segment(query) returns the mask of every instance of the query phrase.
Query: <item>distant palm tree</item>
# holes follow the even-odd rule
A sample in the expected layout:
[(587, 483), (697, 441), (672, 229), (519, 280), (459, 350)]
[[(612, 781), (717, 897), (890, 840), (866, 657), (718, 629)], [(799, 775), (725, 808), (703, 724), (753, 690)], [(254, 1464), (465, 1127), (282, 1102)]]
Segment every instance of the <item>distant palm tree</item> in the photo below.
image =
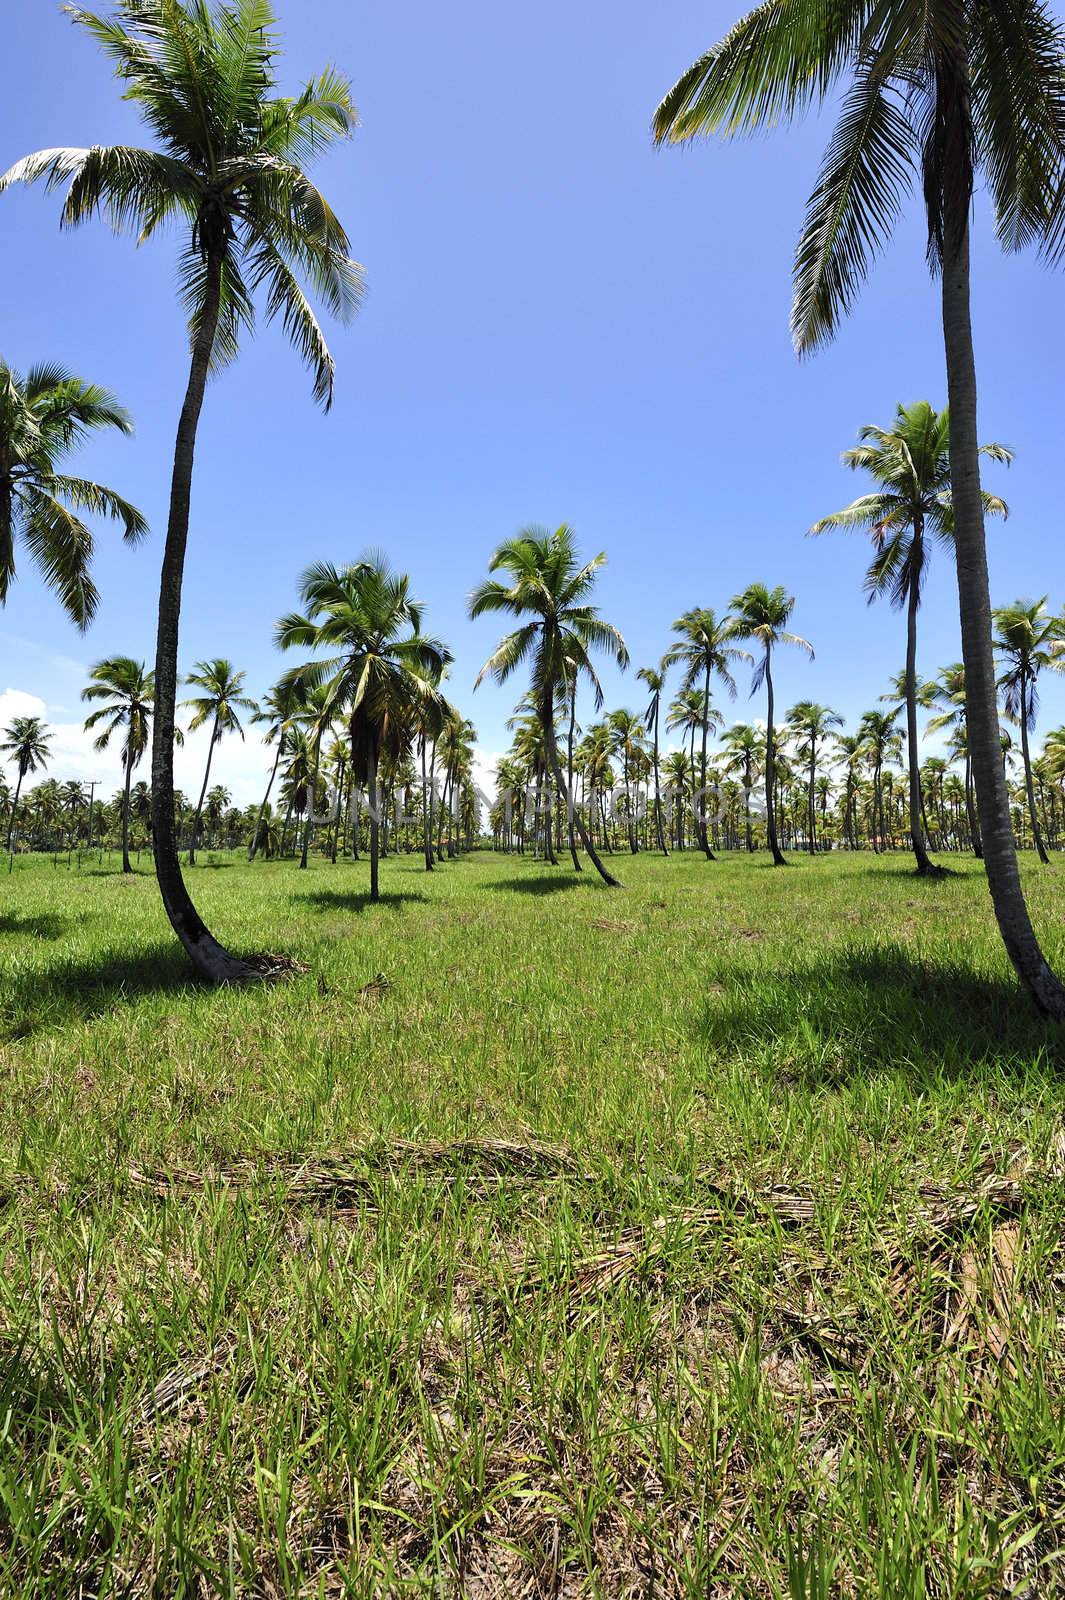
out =
[(85, 630), (96, 613), (98, 594), (90, 574), (94, 537), (77, 513), (107, 516), (122, 523), (126, 542), (135, 543), (148, 531), (143, 515), (114, 491), (95, 482), (61, 474), (59, 464), (93, 433), (112, 428), (126, 435), (133, 433), (132, 420), (112, 394), (54, 365), (37, 365), (23, 378), (0, 359), (0, 606), (5, 605), (15, 570), (15, 541), (23, 543), (47, 586), (54, 591), (73, 623)]
[(1034, 727), (1039, 707), (1038, 678), (1042, 670), (1065, 671), (1065, 622), (1047, 613), (1045, 596), (1037, 602), (1015, 601), (1012, 605), (994, 610), (995, 644), (1005, 665), (997, 684), (1003, 690), (1006, 715), (1020, 727), (1025, 789), (1034, 844), (1042, 864), (1049, 863), (1036, 808), (1029, 740), (1030, 730)]
[(300, 597), (308, 609), (305, 615), (292, 613), (278, 621), (275, 637), (280, 649), (301, 648), (334, 652), (328, 658), (309, 661), (287, 673), (284, 681), (300, 685), (305, 693), (322, 686), (332, 714), (347, 718), (353, 774), (367, 781), (370, 828), (370, 899), (380, 899), (379, 878), (381, 807), (377, 785), (382, 754), (396, 751), (398, 738), (413, 736), (412, 706), (440, 698), (436, 686), (452, 656), (444, 644), (421, 633), (423, 606), (411, 596), (409, 576), (393, 573), (383, 555), (372, 553), (356, 564), (339, 570), (326, 562), (309, 566), (300, 583)]
[(333, 394), (334, 362), (299, 278), (304, 279), (333, 315), (345, 320), (358, 305), (362, 283), (344, 229), (302, 167), (351, 131), (356, 119), (347, 82), (329, 68), (295, 97), (277, 97), (275, 68), (279, 47), (270, 0), (117, 0), (112, 15), (103, 18), (72, 4), (70, 14), (97, 40), (156, 140), (157, 148), (106, 147), (46, 149), (21, 160), (0, 179), (0, 192), (11, 183), (44, 180), (51, 189), (70, 180), (62, 220), (70, 226), (102, 213), (116, 228), (131, 228), (142, 242), (168, 224), (185, 233), (178, 283), (189, 320), (192, 347), (189, 380), (178, 426), (158, 614), (152, 794), (156, 870), (167, 915), (199, 973), (211, 981), (248, 980), (256, 975), (214, 940), (196, 910), (181, 876), (175, 829), (173, 770), (179, 618), (197, 432), (208, 376), (236, 357), (241, 333), (251, 329), (257, 292), (313, 372), (315, 398), (328, 408)]
[[(842, 461), (852, 469), (867, 471), (878, 487), (857, 499), (850, 506), (815, 523), (810, 532), (817, 535), (831, 528), (860, 529), (870, 534), (874, 553), (866, 574), (865, 586), (870, 602), (886, 593), (894, 607), (907, 611), (907, 637), (903, 695), (906, 713), (910, 830), (918, 875), (929, 876), (937, 871), (930, 860), (923, 832), (918, 739), (917, 617), (929, 552), (928, 535), (954, 552), (954, 522), (950, 475), (950, 433), (948, 408), (937, 413), (927, 401), (898, 406), (893, 424), (887, 430), (869, 424), (860, 431), (861, 445), (843, 453)], [(998, 497), (981, 490), (985, 515), (1009, 515), (1007, 505)], [(1009, 465), (1013, 454), (1000, 444), (981, 445), (979, 454)]]
[(283, 681), (274, 685), (257, 706), (251, 717), (253, 723), (268, 725), (262, 741), (268, 745), (275, 743), (277, 747), (267, 786), (249, 846), (248, 861), (254, 860), (260, 846), (262, 825), (280, 764), (284, 756), (287, 736), (295, 722), (298, 709), (298, 697), (291, 685)]
[(246, 674), (238, 672), (226, 658), (197, 662), (185, 681), (187, 685), (200, 690), (200, 694), (182, 702), (193, 711), (187, 730), (193, 732), (210, 725), (211, 733), (203, 782), (193, 820), (189, 852), (189, 864), (194, 865), (203, 808), (209, 782), (214, 748), (227, 733), (237, 733), (243, 741), (244, 734), (239, 714), (242, 710), (255, 711), (255, 702), (242, 694)]
[(660, 727), (661, 699), (665, 688), (667, 664), (664, 659), (658, 669), (643, 667), (635, 674), (647, 687), (649, 699), (644, 715), (645, 726), (652, 735), (653, 743), (652, 765), (654, 789), (654, 813), (658, 848), (665, 857), (669, 854), (665, 834), (661, 798), (660, 765)]
[(973, 853), (980, 860), (983, 854), (973, 788), (971, 760), (968, 747), (964, 665), (960, 661), (940, 670), (937, 681), (929, 688), (929, 708), (941, 707), (935, 716), (930, 719), (926, 727), (926, 734), (946, 730), (949, 734), (952, 749), (964, 759), (964, 788), (968, 827)]
[(723, 683), (732, 699), (737, 694), (732, 665), (741, 661), (750, 663), (750, 655), (730, 642), (734, 638), (729, 617), (719, 620), (712, 609), (699, 607), (689, 610), (673, 623), (673, 631), (682, 637), (666, 653), (664, 664), (681, 663), (685, 668), (682, 686), (684, 691), (691, 691), (700, 685), (702, 694), (700, 781), (702, 796), (698, 816), (699, 839), (707, 860), (714, 859), (707, 828), (706, 807), (707, 743), (710, 719), (710, 697), (713, 678)]
[(1058, 1020), (1065, 1019), (1065, 990), (1042, 956), (1023, 898), (1001, 759), (977, 426), (977, 390), (970, 307), (970, 219), (976, 174), (984, 172), (1001, 241), (1009, 249), (1036, 242), (1057, 257), (1065, 243), (1065, 97), (1062, 93), (1063, 32), (1059, 21), (1043, 0), (1012, 10), (1000, 4), (958, 6), (954, 0), (932, 0), (925, 6), (822, 5), (818, 0), (796, 0), (790, 5), (758, 5), (683, 74), (654, 113), (655, 140), (677, 142), (717, 133), (728, 135), (765, 128), (839, 96), (839, 114), (806, 215), (795, 259), (792, 328), (797, 350), (808, 353), (830, 338), (856, 298), (872, 260), (890, 235), (915, 174), (920, 169), (931, 263), (941, 274), (942, 321), (951, 422), (950, 445), (961, 631), (969, 701), (969, 735), (989, 885), (1006, 952), (1039, 1006)]
[(765, 684), (767, 696), (766, 759), (766, 810), (768, 846), (775, 866), (787, 864), (778, 844), (775, 811), (775, 757), (774, 690), (772, 675), (772, 651), (781, 644), (797, 646), (813, 658), (813, 649), (807, 640), (786, 630), (796, 602), (780, 585), (771, 590), (764, 584), (754, 583), (731, 600), (732, 617), (730, 625), (732, 637), (755, 640), (762, 651), (752, 678), (752, 694)]
[(766, 743), (761, 731), (751, 724), (734, 724), (727, 729), (722, 738), (725, 754), (723, 769), (725, 773), (739, 777), (744, 794), (745, 834), (746, 851), (750, 854), (754, 849), (751, 810), (751, 796), (754, 786), (756, 769), (765, 758)]
[(146, 671), (145, 664), (126, 657), (112, 657), (97, 663), (90, 671), (90, 683), (82, 692), (82, 701), (104, 701), (103, 705), (85, 720), (85, 730), (90, 731), (102, 723), (107, 724), (94, 742), (94, 750), (101, 751), (109, 747), (112, 735), (124, 728), (121, 760), (124, 774), (122, 821), (122, 869), (125, 874), (133, 873), (129, 855), (130, 791), (133, 771), (141, 761), (148, 744), (154, 695), (154, 674)]
[(41, 719), (36, 717), (18, 717), (3, 732), (3, 740), (0, 744), (0, 753), (16, 765), (17, 781), (11, 805), (6, 844), (7, 852), (11, 851), (20, 796), (24, 778), (46, 768), (51, 755), (49, 733)]
[(592, 686), (597, 710), (603, 703), (603, 692), (589, 655), (594, 648), (606, 649), (621, 667), (628, 665), (628, 652), (620, 632), (601, 618), (587, 599), (606, 558), (603, 553), (580, 565), (573, 530), (564, 523), (552, 533), (533, 527), (499, 545), (490, 562), (489, 572), (505, 571), (512, 581), (507, 585), (492, 577), (473, 590), (468, 607), (472, 619), (488, 613), (506, 613), (523, 620), (517, 629), (505, 637), (477, 676), (475, 687), (489, 674), (503, 684), (520, 664), (529, 662), (533, 696), (543, 733), (547, 763), (554, 782), (577, 829), (583, 848), (608, 886), (621, 886), (600, 861), (562, 770), (555, 731), (555, 704), (560, 688), (564, 693), (570, 674), (585, 676)]
[(871, 827), (872, 847), (877, 854), (891, 840), (885, 812), (883, 775), (886, 762), (897, 758), (901, 750), (901, 734), (896, 725), (897, 712), (867, 711), (861, 718), (859, 728), (860, 746), (871, 766), (873, 782)]
[(830, 708), (811, 701), (801, 701), (788, 712), (788, 724), (798, 741), (799, 756), (808, 762), (807, 825), (807, 852), (812, 855), (817, 852), (816, 823), (817, 759), (833, 730), (842, 726), (843, 718)]
[(637, 854), (639, 849), (636, 826), (636, 809), (631, 791), (630, 782), (639, 765), (640, 758), (645, 752), (643, 719), (626, 709), (618, 709), (608, 714), (607, 723), (614, 739), (614, 751), (622, 762), (622, 780), (625, 797), (627, 829), (631, 854)]

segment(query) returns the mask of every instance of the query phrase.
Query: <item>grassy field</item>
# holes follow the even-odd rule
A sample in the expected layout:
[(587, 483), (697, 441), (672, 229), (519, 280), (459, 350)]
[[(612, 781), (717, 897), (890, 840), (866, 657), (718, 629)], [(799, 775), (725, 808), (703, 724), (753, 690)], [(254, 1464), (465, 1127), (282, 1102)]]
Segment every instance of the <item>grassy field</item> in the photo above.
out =
[[(367, 904), (365, 865), (259, 865), (210, 857), (189, 876), (209, 923), (238, 950), (288, 952), (308, 970), (272, 988), (212, 993), (189, 986), (149, 877), (21, 860), (0, 883), (0, 1231), (0, 1594), (49, 1596), (254, 1595), (971, 1597), (1065, 1592), (1065, 1175), (1063, 1041), (1032, 1017), (1005, 971), (979, 866), (931, 884), (910, 877), (905, 858), (827, 857), (774, 873), (763, 860), (621, 859), (624, 893), (543, 865), (481, 854), (425, 874), (416, 858), (383, 863), (384, 903)], [(1047, 953), (1065, 966), (1065, 871), (1025, 872)]]

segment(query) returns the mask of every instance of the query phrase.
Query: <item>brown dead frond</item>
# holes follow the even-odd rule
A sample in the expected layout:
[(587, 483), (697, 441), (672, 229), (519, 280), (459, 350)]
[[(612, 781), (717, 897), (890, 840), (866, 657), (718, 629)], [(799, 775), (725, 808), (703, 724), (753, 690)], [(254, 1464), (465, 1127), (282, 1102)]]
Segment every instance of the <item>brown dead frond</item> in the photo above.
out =
[(244, 964), (259, 978), (266, 982), (278, 981), (286, 977), (304, 974), (309, 970), (308, 965), (284, 953), (261, 952), (240, 958)]
[(157, 1418), (179, 1409), (188, 1398), (224, 1368), (235, 1346), (235, 1337), (231, 1334), (219, 1342), (207, 1356), (198, 1360), (181, 1362), (171, 1369), (141, 1401), (139, 1411), (142, 1420)]

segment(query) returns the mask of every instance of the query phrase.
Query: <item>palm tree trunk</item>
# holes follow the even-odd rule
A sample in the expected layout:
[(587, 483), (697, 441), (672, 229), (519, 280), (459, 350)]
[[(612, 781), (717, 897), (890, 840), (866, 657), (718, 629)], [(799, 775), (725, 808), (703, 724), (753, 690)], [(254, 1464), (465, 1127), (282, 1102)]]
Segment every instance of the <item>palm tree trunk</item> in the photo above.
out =
[(706, 667), (704, 677), (700, 778), (701, 794), (699, 816), (699, 839), (707, 860), (713, 862), (716, 858), (709, 841), (706, 814), (707, 756), (708, 727), (710, 692), (710, 669)]
[(573, 788), (575, 723), (576, 691), (576, 681), (575, 676), (570, 693), (570, 713), (567, 738), (567, 817), (568, 841), (574, 870), (578, 872), (584, 870), (577, 851), (574, 816), (576, 804)]
[(307, 803), (307, 809), (304, 821), (300, 866), (300, 870), (307, 870), (308, 866), (310, 842), (313, 829), (313, 818), (316, 812), (320, 766), (320, 738), (315, 741), (314, 754), (314, 762)]
[[(553, 715), (553, 697), (549, 693), (545, 704), (541, 709), (541, 716), (546, 754), (553, 779), (563, 797), (568, 811), (570, 807), (570, 795), (560, 761), (555, 733)], [(621, 887), (620, 882), (609, 873), (595, 849), (582, 818), (574, 807), (573, 812), (574, 821), (582, 846), (605, 883), (611, 887)]]
[(378, 767), (377, 752), (371, 735), (368, 745), (367, 757), (368, 799), (370, 823), (370, 899), (375, 902), (379, 900), (380, 825), (378, 799)]
[(262, 804), (259, 811), (248, 855), (249, 862), (254, 861), (258, 848), (258, 841), (269, 799), (279, 766), (285, 743), (285, 734), (281, 733), (278, 739), (278, 747), (275, 759)]
[(209, 781), (214, 750), (218, 735), (218, 720), (216, 716), (213, 724), (205, 772), (198, 803), (194, 817), (189, 852), (189, 865), (195, 865), (195, 853), (198, 842), (202, 811)]
[(1050, 859), (1046, 851), (1039, 822), (1036, 804), (1030, 754), (1027, 707), (1028, 703), (1027, 689), (1028, 685), (1026, 677), (1022, 674), (1020, 716), (1021, 741), (1026, 797), (1032, 831), (1033, 843), (1042, 865), (1049, 865)]
[(422, 780), (423, 808), (423, 849), (425, 868), (427, 872), (433, 871), (435, 865), (432, 846), (430, 802), (426, 762), (426, 741), (424, 735), (420, 740), (420, 756)]
[(659, 703), (656, 698), (654, 722), (654, 780), (657, 844), (663, 856), (668, 857), (669, 853), (666, 842), (663, 823), (660, 783), (659, 717)]
[(15, 795), (13, 799), (7, 834), (6, 849), (7, 853), (11, 853), (17, 811), (24, 774), (20, 765), (18, 773)]
[(905, 671), (905, 697), (906, 707), (910, 835), (916, 862), (916, 873), (922, 876), (934, 875), (937, 871), (928, 856), (922, 823), (923, 807), (919, 767), (916, 682), (917, 615), (920, 601), (920, 577), (923, 555), (923, 527), (920, 520), (915, 520), (912, 537), (907, 604), (907, 637)]
[(1021, 887), (1001, 754), (979, 460), (976, 377), (970, 313), (969, 201), (968, 186), (948, 187), (942, 294), (942, 314), (950, 412), (950, 458), (961, 629), (966, 692), (968, 738), (986, 872), (997, 921), (1008, 956), (1038, 1007), (1055, 1020), (1065, 1020), (1065, 990), (1044, 958), (1031, 923)]
[(811, 754), (809, 774), (808, 803), (808, 851), (809, 855), (815, 855), (817, 850), (816, 833), (816, 803), (815, 799), (816, 777), (816, 741), (811, 733)]
[(182, 877), (175, 832), (173, 763), (181, 593), (189, 524), (196, 438), (218, 321), (222, 283), (222, 263), (216, 255), (208, 258), (204, 304), (192, 355), (189, 379), (176, 439), (167, 534), (161, 570), (157, 638), (151, 792), (153, 841), (157, 878), (164, 907), (173, 928), (198, 973), (212, 983), (253, 980), (257, 974), (215, 940), (197, 912)]
[(132, 765), (127, 749), (124, 761), (125, 770), (124, 785), (124, 795), (122, 821), (122, 870), (124, 875), (131, 875), (133, 870), (129, 858), (129, 823)]
[(767, 646), (765, 676), (767, 692), (766, 780), (767, 838), (774, 866), (788, 865), (778, 844), (774, 788), (775, 784), (775, 740), (774, 717), (774, 692), (771, 670), (771, 650)]

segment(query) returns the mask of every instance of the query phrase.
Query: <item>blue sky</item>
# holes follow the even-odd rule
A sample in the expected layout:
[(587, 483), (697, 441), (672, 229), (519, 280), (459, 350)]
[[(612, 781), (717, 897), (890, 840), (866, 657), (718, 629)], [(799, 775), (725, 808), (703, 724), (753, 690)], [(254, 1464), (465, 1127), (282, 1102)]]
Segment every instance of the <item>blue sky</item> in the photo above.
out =
[[(922, 223), (915, 203), (834, 348), (801, 365), (792, 355), (787, 326), (791, 253), (827, 128), (816, 120), (750, 142), (654, 152), (647, 125), (660, 93), (737, 14), (719, 3), (542, 0), (535, 9), (471, 0), (457, 10), (417, 0), (279, 0), (288, 88), (332, 60), (351, 76), (363, 126), (317, 173), (367, 269), (369, 298), (351, 328), (330, 330), (339, 369), (337, 405), (326, 418), (312, 404), (309, 379), (276, 330), (264, 328), (209, 392), (201, 430), (182, 628), (182, 661), (228, 654), (260, 693), (279, 671), (271, 625), (292, 604), (298, 572), (315, 557), (343, 562), (374, 545), (411, 574), (431, 628), (454, 646), (453, 697), (474, 717), (485, 754), (505, 748), (504, 722), (520, 692), (471, 685), (497, 634), (494, 621), (466, 622), (465, 600), (498, 540), (528, 522), (574, 524), (585, 548), (609, 553), (599, 601), (626, 636), (635, 666), (659, 659), (673, 618), (693, 603), (720, 607), (751, 579), (785, 583), (797, 597), (795, 624), (818, 654), (780, 662), (780, 701), (817, 697), (855, 720), (902, 664), (901, 618), (860, 595), (865, 551), (857, 538), (804, 539), (805, 528), (860, 490), (837, 460), (864, 421), (888, 422), (897, 400), (945, 397), (936, 290), (925, 269)], [(58, 197), (29, 189), (0, 199), (0, 352), (16, 367), (52, 358), (115, 390), (136, 416), (136, 439), (94, 442), (76, 464), (143, 506), (156, 531), (135, 554), (102, 529), (96, 571), (104, 602), (91, 633), (79, 637), (24, 563), (0, 625), (0, 716), (38, 699), (60, 730), (54, 774), (118, 781), (117, 760), (91, 756), (76, 730), (85, 665), (116, 651), (152, 658), (157, 576), (174, 429), (188, 365), (170, 240), (137, 249), (99, 224), (61, 234)], [(990, 533), (994, 599), (1046, 593), (1065, 603), (1059, 532), (1063, 280), (1032, 259), (999, 255), (978, 203), (973, 298), (983, 434), (1014, 446), (1018, 461), (988, 481), (1011, 501), (1013, 517)], [(93, 44), (48, 0), (31, 0), (4, 17), (7, 92), (0, 101), (0, 167), (40, 146), (141, 140), (141, 129)], [(959, 654), (954, 577), (940, 557), (922, 611), (921, 671), (929, 673)], [(257, 794), (263, 754), (226, 745), (218, 771), (240, 801)], [(1065, 681), (1046, 685), (1042, 729), (1065, 717)], [(611, 703), (642, 704), (637, 683), (605, 673)], [(197, 748), (183, 756), (178, 780), (192, 787)], [(744, 690), (732, 716), (753, 715)]]

